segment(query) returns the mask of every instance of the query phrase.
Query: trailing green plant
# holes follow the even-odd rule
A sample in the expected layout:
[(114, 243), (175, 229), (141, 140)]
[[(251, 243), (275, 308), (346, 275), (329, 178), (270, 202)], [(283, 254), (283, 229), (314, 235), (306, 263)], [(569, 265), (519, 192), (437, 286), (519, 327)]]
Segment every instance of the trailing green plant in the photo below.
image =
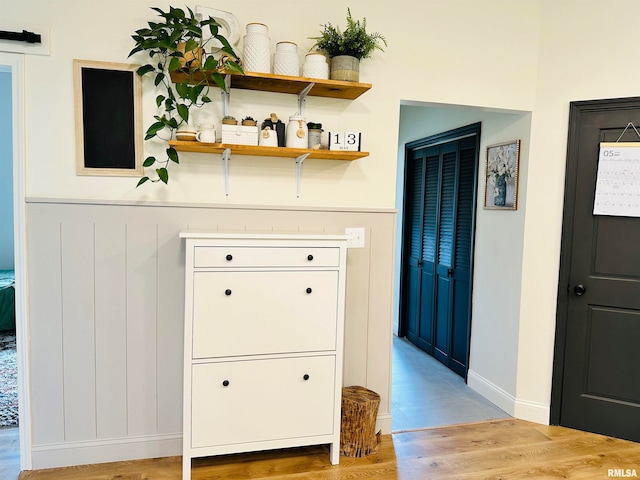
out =
[[(138, 68), (137, 74), (141, 76), (149, 75), (153, 76), (155, 86), (160, 90), (155, 100), (159, 111), (154, 117), (155, 121), (146, 129), (145, 140), (150, 140), (156, 137), (165, 140), (170, 140), (181, 125), (189, 121), (191, 109), (200, 108), (211, 101), (209, 95), (210, 83), (215, 85), (226, 91), (225, 74), (232, 73), (244, 73), (233, 49), (226, 38), (219, 31), (220, 24), (211, 17), (200, 21), (191, 9), (187, 7), (187, 12), (180, 8), (169, 7), (167, 12), (157, 7), (150, 7), (161, 16), (161, 21), (148, 21), (148, 27), (137, 30), (132, 36), (136, 46), (129, 52), (129, 57), (140, 52), (145, 52), (149, 59), (147, 63)], [(168, 168), (171, 162), (179, 164), (179, 156), (175, 148), (169, 146), (166, 150), (166, 158), (160, 160), (151, 155), (144, 160), (143, 167), (155, 167), (156, 179), (145, 175), (139, 180), (137, 187), (148, 181), (168, 183), (169, 177)], [(223, 46), (215, 53), (221, 56), (216, 60), (213, 55), (207, 55), (203, 65), (202, 56), (208, 43), (213, 40), (218, 40)], [(170, 77), (173, 72), (180, 73), (179, 79), (174, 83)], [(210, 36), (203, 33), (208, 30)]]
[(366, 30), (366, 17), (362, 21), (353, 19), (349, 8), (348, 8), (346, 29), (341, 32), (340, 28), (328, 23), (322, 25), (323, 29), (320, 36), (309, 38), (316, 41), (315, 47), (325, 52), (331, 57), (342, 55), (347, 55), (355, 57), (361, 60), (370, 57), (374, 50), (384, 51), (381, 45), (387, 46), (386, 40), (379, 32), (368, 33)]

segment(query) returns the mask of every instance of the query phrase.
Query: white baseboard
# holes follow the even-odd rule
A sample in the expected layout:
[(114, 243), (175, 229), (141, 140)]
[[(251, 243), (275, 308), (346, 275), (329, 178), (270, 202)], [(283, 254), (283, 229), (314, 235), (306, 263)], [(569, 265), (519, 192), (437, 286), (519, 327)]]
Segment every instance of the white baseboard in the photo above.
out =
[(478, 374), (472, 370), (468, 370), (467, 382), (468, 386), (486, 398), (510, 415), (514, 417), (516, 399), (515, 397)]
[(549, 424), (550, 405), (518, 399), (507, 392), (473, 371), (469, 369), (467, 381), (468, 386), (482, 395), (510, 415), (516, 418), (547, 425)]
[[(56, 444), (34, 445), (32, 449), (32, 466), (34, 470), (119, 461), (135, 460), (182, 455), (182, 433), (164, 435), (118, 438), (102, 440), (79, 442), (68, 442)], [(392, 430), (392, 417), (390, 413), (377, 415), (376, 430), (382, 430), (382, 434), (390, 434)]]
[(381, 430), (383, 434), (390, 434), (392, 431), (392, 417), (391, 413), (384, 413), (377, 416), (376, 427), (376, 432)]
[(32, 469), (56, 468), (68, 466), (161, 457), (182, 455), (182, 433), (175, 434), (105, 439), (101, 440), (78, 442), (68, 442), (56, 444), (36, 445), (32, 446)]
[(516, 400), (515, 411), (515, 417), (521, 419), (546, 425), (549, 425), (550, 411), (550, 405), (534, 402), (522, 400)]

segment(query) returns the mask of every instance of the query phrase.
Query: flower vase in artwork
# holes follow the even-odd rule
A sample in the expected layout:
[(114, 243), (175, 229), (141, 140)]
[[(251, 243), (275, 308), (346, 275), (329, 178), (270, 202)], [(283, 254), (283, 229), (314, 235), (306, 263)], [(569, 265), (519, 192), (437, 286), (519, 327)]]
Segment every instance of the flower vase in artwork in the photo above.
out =
[(494, 201), (494, 206), (505, 206), (506, 202), (506, 175), (500, 175), (495, 178)]

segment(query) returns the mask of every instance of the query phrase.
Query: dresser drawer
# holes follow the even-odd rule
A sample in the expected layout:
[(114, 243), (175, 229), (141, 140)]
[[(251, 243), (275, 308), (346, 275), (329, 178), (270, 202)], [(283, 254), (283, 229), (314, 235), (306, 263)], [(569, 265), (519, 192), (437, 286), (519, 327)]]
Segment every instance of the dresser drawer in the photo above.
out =
[(335, 386), (335, 356), (320, 356), (295, 358), (197, 364), (192, 366), (192, 425), (191, 444), (192, 448), (329, 434), (333, 433)]
[(332, 271), (208, 271), (194, 273), (193, 322), (193, 358), (201, 358), (280, 353), (335, 350), (338, 312), (338, 271)]
[(294, 267), (317, 266), (323, 267), (328, 266), (338, 267), (339, 263), (339, 247), (296, 247), (292, 248), (278, 247), (222, 247), (196, 246), (194, 252), (194, 267), (199, 268), (218, 268), (223, 267), (227, 268), (242, 267), (278, 267), (287, 266)]

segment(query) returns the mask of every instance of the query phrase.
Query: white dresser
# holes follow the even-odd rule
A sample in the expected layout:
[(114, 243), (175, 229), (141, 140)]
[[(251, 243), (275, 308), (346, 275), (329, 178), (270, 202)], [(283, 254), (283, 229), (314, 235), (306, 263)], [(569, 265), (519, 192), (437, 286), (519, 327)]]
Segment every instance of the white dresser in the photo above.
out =
[(333, 465), (339, 463), (346, 257), (346, 235), (235, 234), (188, 230), (179, 235), (186, 239), (183, 479), (191, 479), (191, 458), (224, 454), (317, 444), (330, 444), (330, 460)]

